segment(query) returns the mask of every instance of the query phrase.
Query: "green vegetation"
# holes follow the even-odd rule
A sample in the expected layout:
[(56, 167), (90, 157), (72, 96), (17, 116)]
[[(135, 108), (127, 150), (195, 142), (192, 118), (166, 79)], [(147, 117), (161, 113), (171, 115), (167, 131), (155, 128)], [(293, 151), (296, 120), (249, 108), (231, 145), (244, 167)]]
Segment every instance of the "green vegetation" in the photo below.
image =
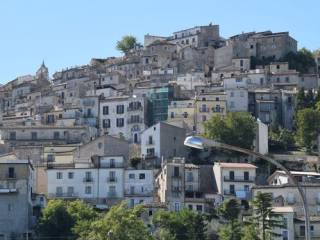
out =
[(76, 201), (66, 202), (62, 200), (51, 200), (43, 211), (39, 222), (38, 229), (39, 236), (45, 236), (46, 238), (75, 239), (83, 235), (83, 230), (90, 226), (90, 222), (95, 219), (98, 215), (91, 207), (84, 203), (80, 201)]
[(320, 112), (316, 110), (309, 108), (304, 108), (306, 109), (298, 110), (296, 115), (297, 135), (297, 139), (301, 146), (302, 146), (306, 147), (308, 151), (310, 151), (315, 143), (320, 132)]
[(239, 223), (240, 206), (237, 200), (235, 199), (231, 199), (229, 200), (224, 202), (222, 206), (219, 209), (220, 216), (225, 220), (227, 224), (225, 226), (221, 227), (218, 234), (219, 234), (219, 238), (222, 240), (240, 240), (242, 234), (240, 222)]
[(137, 45), (137, 40), (134, 36), (126, 35), (128, 36), (124, 36), (121, 40), (117, 42), (116, 49), (124, 53), (127, 53)]
[(204, 124), (205, 129), (204, 136), (207, 138), (214, 139), (220, 141), (224, 143), (241, 147), (248, 149), (252, 148), (254, 138), (255, 138), (256, 123), (254, 118), (249, 113), (245, 112), (232, 112), (227, 114), (226, 118), (222, 118), (219, 116), (214, 116), (208, 121)]
[(306, 73), (313, 73), (314, 70), (316, 66), (313, 53), (309, 50), (305, 48), (301, 49), (295, 53), (290, 51), (287, 55), (280, 59), (280, 61), (288, 62), (289, 64), (289, 68), (297, 70), (298, 72), (303, 74)]
[[(258, 232), (259, 239), (263, 240), (270, 239), (279, 235), (274, 232), (274, 229), (283, 227), (283, 222), (272, 210), (272, 203), (273, 199), (271, 193), (264, 193), (258, 192), (254, 198), (252, 202), (254, 213), (252, 219), (252, 226), (247, 229), (247, 234), (252, 231), (251, 233)], [(255, 227), (256, 231), (253, 231)]]
[(185, 209), (178, 212), (160, 211), (156, 213), (152, 221), (157, 230), (156, 233), (157, 239), (165, 240), (169, 239), (174, 240), (202, 240), (206, 239), (205, 230), (206, 232), (206, 227), (204, 215), (200, 214), (196, 212)]

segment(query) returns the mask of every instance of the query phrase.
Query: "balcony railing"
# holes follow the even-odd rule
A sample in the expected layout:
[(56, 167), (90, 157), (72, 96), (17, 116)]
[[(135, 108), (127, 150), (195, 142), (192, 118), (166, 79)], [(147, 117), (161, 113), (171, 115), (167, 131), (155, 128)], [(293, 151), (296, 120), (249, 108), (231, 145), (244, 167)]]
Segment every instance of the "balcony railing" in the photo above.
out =
[(78, 193), (72, 192), (66, 192), (62, 193), (64, 192), (60, 193), (56, 192), (57, 193), (49, 194), (49, 198), (77, 198), (79, 196)]
[(102, 168), (123, 168), (124, 166), (124, 164), (122, 163), (101, 163), (100, 166)]
[(203, 198), (203, 192), (193, 191), (185, 191), (185, 197), (188, 198)]
[(150, 140), (146, 141), (146, 145), (154, 145), (154, 141), (148, 141)]
[(255, 177), (251, 176), (250, 176), (247, 178), (246, 178), (242, 176), (234, 176), (233, 178), (228, 176), (224, 176), (224, 181), (235, 182), (253, 182), (255, 181)]
[(153, 194), (153, 192), (151, 191), (145, 191), (143, 192), (139, 191), (125, 190), (125, 195), (128, 196), (138, 196), (143, 197), (152, 196)]
[(242, 190), (236, 190), (232, 191), (228, 190), (224, 190), (224, 195), (236, 196), (237, 198), (242, 199), (248, 200), (251, 196), (251, 192), (250, 191)]
[(201, 108), (203, 107), (199, 108), (199, 112), (209, 112), (209, 108)]
[(172, 186), (171, 190), (172, 188), (172, 192), (181, 192), (182, 190), (183, 189), (179, 186)]
[(172, 174), (172, 178), (181, 179), (183, 177), (179, 174)]
[(129, 106), (131, 107), (127, 107), (127, 111), (142, 111), (143, 109), (143, 107), (141, 106), (135, 107)]
[(143, 123), (143, 119), (139, 118), (140, 119), (128, 119), (127, 122), (129, 124)]
[(113, 183), (117, 182), (117, 178), (115, 177), (108, 177), (107, 180), (108, 183)]
[(107, 196), (110, 198), (116, 198), (117, 197), (117, 193), (114, 191), (109, 191), (108, 193), (107, 191)]
[(86, 183), (90, 182), (93, 182), (93, 178), (91, 177), (85, 177), (84, 179), (83, 177), (83, 182), (88, 182)]

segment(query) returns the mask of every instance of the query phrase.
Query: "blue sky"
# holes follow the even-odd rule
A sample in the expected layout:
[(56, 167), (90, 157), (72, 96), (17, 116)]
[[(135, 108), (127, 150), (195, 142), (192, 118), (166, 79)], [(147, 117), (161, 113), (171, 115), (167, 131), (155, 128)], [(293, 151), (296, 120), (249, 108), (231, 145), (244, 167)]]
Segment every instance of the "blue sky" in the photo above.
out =
[(0, 82), (4, 83), (20, 75), (33, 74), (44, 60), (51, 74), (58, 70), (75, 65), (87, 64), (92, 57), (118, 56), (119, 54), (115, 49), (115, 44), (123, 35), (130, 34), (135, 35), (142, 43), (144, 34), (169, 35), (174, 31), (198, 25), (205, 25), (211, 22), (220, 25), (220, 32), (223, 37), (228, 37), (246, 31), (262, 31), (266, 30), (279, 31), (289, 31), (292, 36), (298, 40), (299, 48), (306, 47), (313, 50), (320, 47), (320, 33), (319, 20), (320, 0), (269, 0), (265, 1), (249, 0), (231, 0), (227, 1), (205, 0), (192, 1), (186, 0), (138, 0), (134, 1), (130, 0), (29, 0), (0, 0)]

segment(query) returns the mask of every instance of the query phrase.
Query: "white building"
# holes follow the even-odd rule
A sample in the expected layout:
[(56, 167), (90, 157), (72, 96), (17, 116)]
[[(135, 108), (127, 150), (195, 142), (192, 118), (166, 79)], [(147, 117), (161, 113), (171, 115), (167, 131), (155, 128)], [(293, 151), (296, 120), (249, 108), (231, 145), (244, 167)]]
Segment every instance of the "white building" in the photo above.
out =
[(195, 88), (195, 86), (206, 86), (207, 84), (207, 82), (204, 75), (204, 72), (194, 72), (190, 73), (187, 73), (182, 75), (178, 75), (177, 77), (176, 84), (180, 86), (182, 90), (194, 90)]
[(133, 205), (145, 203), (147, 204), (153, 202), (154, 184), (154, 177), (153, 170), (145, 169), (126, 169), (125, 171), (124, 182), (124, 195), (130, 206), (135, 206)]
[(102, 129), (102, 133), (107, 133), (113, 136), (122, 136), (126, 139), (136, 143), (140, 142), (140, 133), (145, 129), (146, 125), (146, 109), (147, 105), (145, 99), (141, 97), (118, 96), (116, 97), (112, 97), (106, 98), (100, 102), (100, 129)]
[(113, 204), (123, 199), (124, 187), (124, 160), (122, 156), (112, 156), (107, 157), (101, 157), (99, 160), (99, 164), (94, 164), (91, 166), (86, 166), (82, 165), (73, 167), (68, 167), (47, 169), (48, 195), (49, 198), (73, 199), (82, 199), (89, 202), (97, 204), (104, 204), (108, 207)]
[(250, 198), (251, 188), (255, 185), (256, 171), (257, 167), (251, 164), (245, 163), (215, 163), (213, 167), (215, 178), (217, 184), (218, 192), (226, 198), (232, 197), (236, 197), (244, 201), (248, 201)]
[(247, 112), (248, 110), (248, 90), (245, 88), (237, 88), (235, 89), (229, 89), (225, 90), (226, 95), (227, 99), (227, 111), (230, 112), (242, 112), (240, 111)]

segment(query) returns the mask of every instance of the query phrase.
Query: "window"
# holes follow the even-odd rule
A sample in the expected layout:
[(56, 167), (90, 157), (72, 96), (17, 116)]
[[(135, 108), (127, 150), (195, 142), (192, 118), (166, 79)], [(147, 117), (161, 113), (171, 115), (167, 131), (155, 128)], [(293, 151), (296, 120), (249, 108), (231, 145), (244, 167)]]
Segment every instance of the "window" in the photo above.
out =
[(277, 65), (276, 68), (279, 69), (280, 69), (280, 65)]
[(153, 144), (153, 137), (151, 136), (149, 136), (148, 140), (148, 144), (151, 144), (149, 145)]
[(234, 180), (234, 171), (229, 171), (229, 178), (230, 180)]
[(101, 149), (103, 145), (100, 141), (98, 144), (98, 148)]
[(287, 77), (285, 78), (286, 82), (289, 82), (289, 77)]
[(68, 177), (69, 179), (73, 179), (74, 177), (74, 173), (72, 172), (68, 172)]
[(249, 185), (244, 185), (244, 190), (245, 192), (249, 192), (250, 188), (249, 189)]
[(180, 211), (180, 203), (176, 202), (174, 205), (174, 211), (177, 211), (175, 212)]
[(15, 171), (14, 167), (9, 167), (8, 170), (8, 178), (15, 178), (16, 176), (15, 175)]
[(231, 194), (235, 194), (235, 186), (234, 185), (230, 185), (229, 188), (230, 195)]
[(91, 194), (92, 190), (92, 187), (90, 186), (86, 186), (85, 189), (85, 194)]
[(305, 226), (303, 225), (301, 225), (299, 229), (299, 233), (301, 237), (302, 235), (304, 238), (305, 234)]
[(207, 120), (206, 115), (202, 115), (202, 121), (205, 122)]
[(116, 121), (116, 126), (119, 127), (123, 127), (124, 125), (124, 119), (122, 118), (117, 118)]
[(247, 172), (244, 172), (244, 180), (248, 181), (249, 179), (249, 172), (245, 171)]
[(244, 92), (241, 91), (240, 93), (240, 97), (244, 97)]
[(104, 129), (105, 128), (110, 128), (110, 119), (103, 119), (102, 124)]
[(276, 80), (279, 84), (280, 81), (280, 78), (278, 77), (277, 76)]
[(116, 176), (115, 171), (110, 171), (109, 174), (110, 182), (115, 182), (116, 180)]
[(115, 160), (116, 159), (110, 159), (110, 168), (115, 168), (116, 167)]
[(232, 97), (234, 97), (234, 92), (231, 92), (230, 95)]
[(186, 44), (189, 44), (189, 39), (186, 39)]
[(92, 180), (92, 176), (91, 172), (85, 172), (85, 180), (87, 181), (91, 181)]
[(230, 103), (230, 108), (234, 108), (235, 106), (235, 104), (232, 100)]
[(139, 179), (145, 179), (145, 173), (140, 173), (139, 175)]
[(130, 173), (129, 175), (129, 179), (135, 179), (135, 174), (134, 173)]
[(254, 47), (255, 46), (251, 44), (250, 47), (250, 49), (253, 49)]
[(193, 173), (191, 172), (187, 172), (187, 182), (192, 182), (193, 180)]
[(57, 172), (56, 175), (56, 179), (63, 179), (63, 173), (61, 172)]
[(108, 115), (109, 113), (109, 107), (107, 106), (103, 106), (103, 115)]
[(48, 154), (47, 157), (47, 161), (50, 162), (54, 162), (55, 160), (55, 155), (53, 154)]
[(116, 109), (118, 110), (116, 110), (117, 114), (123, 114), (124, 112), (124, 105), (117, 105)]
[(312, 224), (310, 227), (310, 235), (313, 236), (314, 236), (314, 226)]
[(67, 192), (68, 196), (73, 196), (74, 194), (74, 187), (70, 186), (67, 188)]
[(54, 135), (54, 139), (56, 140), (60, 138), (60, 132), (56, 132), (55, 130)]
[(62, 196), (62, 192), (63, 193), (62, 187), (56, 187), (56, 196)]
[(288, 240), (288, 231), (287, 230), (283, 230), (282, 233), (282, 240)]
[(171, 118), (174, 118), (174, 112), (171, 112)]
[(9, 136), (10, 140), (16, 140), (16, 132), (10, 132)]
[(175, 177), (179, 177), (180, 173), (179, 175), (179, 167), (175, 166), (174, 169), (173, 176)]
[(201, 205), (196, 205), (196, 210), (200, 212), (204, 211), (203, 210), (203, 206)]
[(240, 63), (240, 67), (243, 67), (243, 60), (241, 58)]
[(155, 156), (155, 149), (153, 148), (148, 148), (147, 151), (147, 156)]

